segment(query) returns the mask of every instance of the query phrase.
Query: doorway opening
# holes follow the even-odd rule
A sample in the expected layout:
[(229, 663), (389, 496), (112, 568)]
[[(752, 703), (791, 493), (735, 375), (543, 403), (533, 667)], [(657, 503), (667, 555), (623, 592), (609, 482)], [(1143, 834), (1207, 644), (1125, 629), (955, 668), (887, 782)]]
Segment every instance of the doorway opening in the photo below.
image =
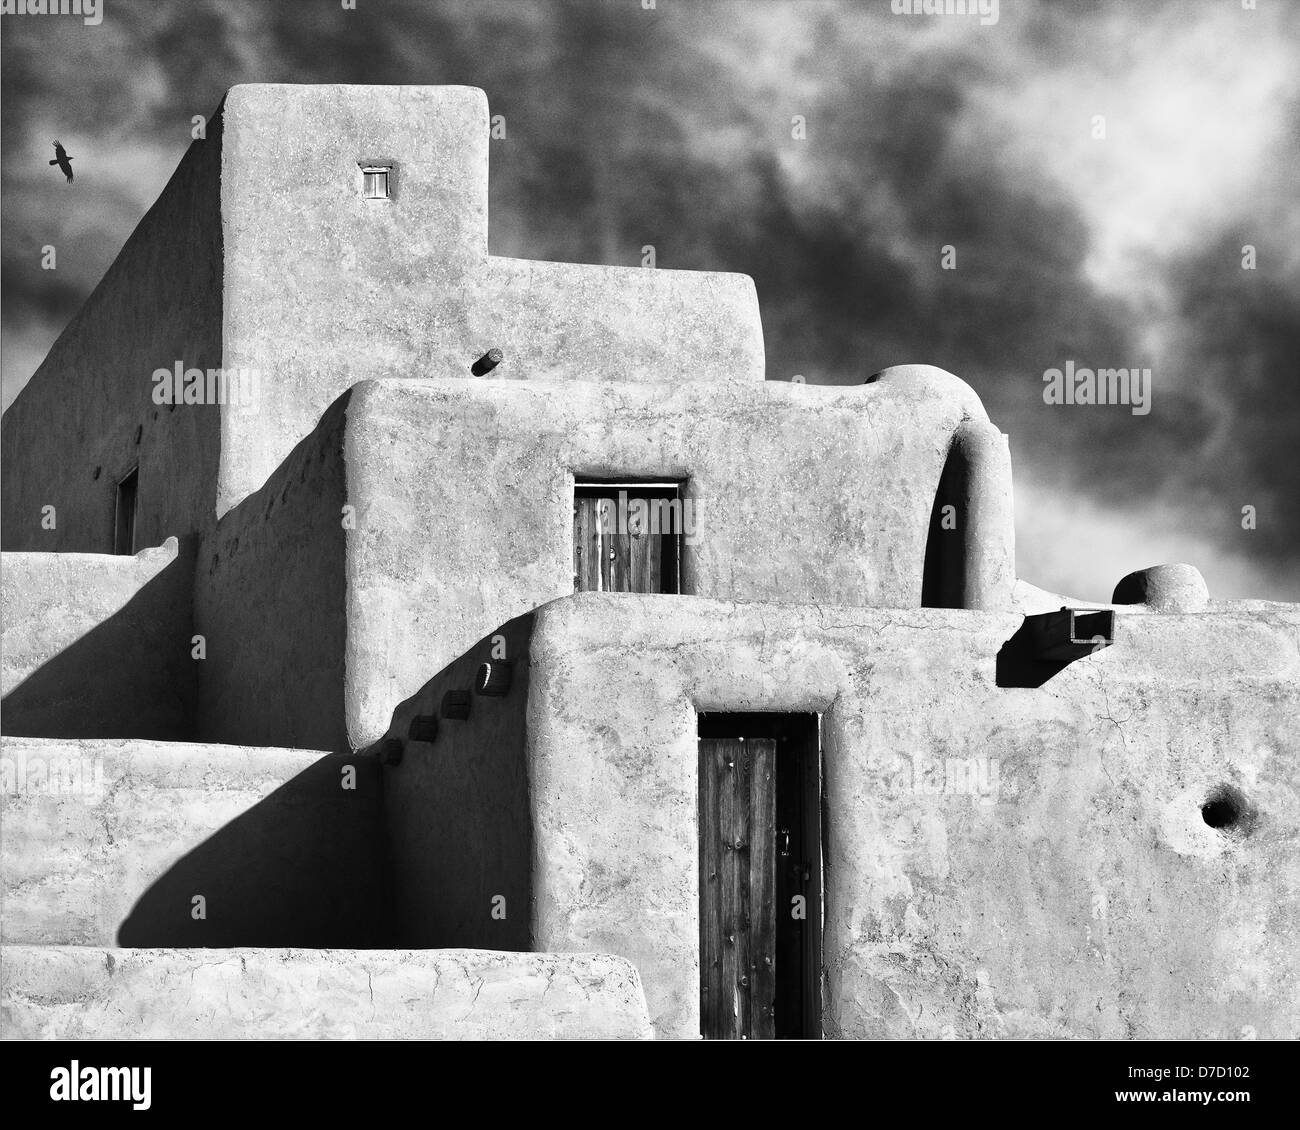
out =
[(701, 1031), (705, 1039), (819, 1039), (821, 1035), (822, 839), (821, 762), (817, 714), (703, 713), (699, 714), (699, 764)]
[(981, 610), (1006, 610), (1015, 580), (1014, 519), (1012, 504), (1010, 456), (1006, 438), (988, 420), (964, 419), (952, 437), (933, 502), (923, 568), (921, 606)]
[(136, 523), (138, 488), (138, 464), (117, 483), (114, 543), (114, 553), (120, 555), (133, 555), (136, 551)]
[(923, 568), (922, 607), (959, 608), (963, 606), (963, 593), (965, 582), (965, 503), (969, 485), (969, 467), (960, 446), (954, 443), (950, 449), (944, 465), (932, 507)]

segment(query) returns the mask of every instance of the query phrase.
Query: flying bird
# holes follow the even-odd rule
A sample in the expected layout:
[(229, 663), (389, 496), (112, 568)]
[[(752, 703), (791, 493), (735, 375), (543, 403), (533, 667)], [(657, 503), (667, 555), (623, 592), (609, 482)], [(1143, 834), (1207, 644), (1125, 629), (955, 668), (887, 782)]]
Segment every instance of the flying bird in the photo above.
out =
[(55, 159), (49, 161), (49, 165), (57, 165), (66, 177), (68, 183), (73, 183), (73, 173), (71, 165), (72, 157), (67, 154), (60, 141), (54, 140)]

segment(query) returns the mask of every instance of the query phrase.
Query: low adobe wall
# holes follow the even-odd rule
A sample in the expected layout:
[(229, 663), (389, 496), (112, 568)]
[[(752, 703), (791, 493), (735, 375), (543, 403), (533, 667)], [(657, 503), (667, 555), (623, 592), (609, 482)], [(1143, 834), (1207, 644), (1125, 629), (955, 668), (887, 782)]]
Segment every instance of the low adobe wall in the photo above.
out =
[(71, 741), (10, 738), (3, 743), (0, 765), (4, 795), (0, 863), (4, 913), (0, 925), (5, 942), (38, 944), (226, 947), (239, 945), (374, 946), (390, 942), (377, 766), (372, 761), (307, 751), (131, 741)]
[(194, 590), (194, 625), (205, 641), (206, 656), (198, 666), (197, 736), (205, 741), (242, 745), (290, 746), (343, 752), (350, 748), (345, 726), (346, 589), (345, 524), (351, 521), (343, 440), (350, 393), (332, 404), (311, 434), (299, 443), (265, 484), (222, 517), (213, 536), (205, 540), (198, 553)]
[(37, 737), (130, 737), (180, 741), (192, 735), (196, 669), (191, 653), (192, 551), (181, 552), (174, 537), (164, 544), (130, 556), (72, 553), (6, 553), (0, 577), (0, 601), (3, 605), (3, 699), (0, 714), (4, 734)]
[[(586, 594), (551, 603), (536, 616), (527, 721), (536, 949), (619, 951), (638, 965), (658, 1035), (691, 1039), (699, 1033), (697, 710), (820, 712), (823, 724), (826, 857), (824, 1026), (827, 1034), (858, 1038), (1294, 1038), (1300, 1034), (1300, 964), (1293, 944), (1300, 893), (1300, 611), (1120, 616), (1114, 646), (1077, 661), (1038, 688), (997, 686), (996, 655), (1021, 624), (1019, 615), (931, 609), (898, 611)], [(1221, 830), (1207, 825), (1201, 806), (1233, 789), (1242, 802), (1238, 818)]]
[(636, 970), (623, 958), (599, 954), (508, 954), (469, 950), (347, 950), (235, 949), (226, 951), (6, 945), (0, 953), (0, 1003), (6, 1039), (55, 1040), (197, 1039), (202, 1040), (595, 1040), (651, 1038), (644, 997)]

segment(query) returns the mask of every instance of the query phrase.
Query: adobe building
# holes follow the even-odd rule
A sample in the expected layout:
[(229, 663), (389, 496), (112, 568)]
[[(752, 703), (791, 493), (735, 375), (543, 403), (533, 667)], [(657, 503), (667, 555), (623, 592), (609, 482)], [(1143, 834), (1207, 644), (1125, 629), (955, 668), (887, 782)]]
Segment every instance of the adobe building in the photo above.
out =
[(1016, 577), (1009, 445), (966, 383), (930, 366), (893, 367), (846, 388), (766, 381), (758, 298), (745, 276), (532, 262), (487, 254), (487, 101), (467, 87), (236, 86), (103, 280), (3, 418), (4, 620), (3, 1006), (6, 1029), (30, 1037), (198, 1036), (451, 1037), (1295, 1038), (1300, 1032), (1296, 757), (1300, 744), (1300, 607), (1264, 601), (1214, 601), (1192, 567), (1161, 566), (1121, 580), (1109, 606), (1046, 593)]

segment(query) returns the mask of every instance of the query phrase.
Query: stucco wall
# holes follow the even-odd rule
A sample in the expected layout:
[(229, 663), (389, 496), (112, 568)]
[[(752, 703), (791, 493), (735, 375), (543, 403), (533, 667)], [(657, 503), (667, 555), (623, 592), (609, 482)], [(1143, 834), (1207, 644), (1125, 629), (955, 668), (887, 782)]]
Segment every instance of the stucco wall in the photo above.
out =
[(7, 1038), (60, 1040), (187, 1039), (214, 1040), (598, 1040), (651, 1038), (644, 997), (635, 968), (619, 956), (599, 954), (506, 954), (472, 950), (346, 950), (236, 949), (228, 951), (112, 949), (86, 947), (6, 946), (0, 952), (0, 1013)]
[(499, 624), (573, 591), (572, 476), (686, 479), (685, 495), (696, 508), (696, 539), (683, 547), (685, 591), (715, 598), (915, 607), (920, 599), (931, 507), (951, 435), (975, 405), (886, 383), (845, 389), (768, 382), (755, 385), (659, 385), (451, 380), (368, 382), (354, 390), (347, 437), (349, 497), (357, 506), (359, 526), (348, 534), (348, 727), (354, 745), (366, 744), (384, 731), (395, 705)]
[[(1021, 623), (1017, 615), (931, 609), (905, 611), (726, 603), (669, 597), (583, 594), (550, 604), (536, 615), (527, 724), (534, 845), (534, 945), (540, 949), (606, 949), (627, 955), (641, 971), (657, 1034), (689, 1038), (698, 1033), (697, 710), (823, 712), (826, 836), (826, 1031), (848, 1037), (1149, 1038), (1296, 1038), (1300, 1005), (1300, 964), (1293, 944), (1300, 879), (1296, 753), (1300, 745), (1300, 612), (1121, 616), (1114, 645), (1069, 666), (1038, 689), (997, 687), (995, 654)], [(1200, 807), (1221, 784), (1238, 788), (1255, 814), (1227, 833), (1206, 826)]]
[[(386, 826), (391, 866), (397, 944), (428, 947), (463, 946), (522, 951), (529, 946), (531, 837), (525, 765), (525, 716), (529, 671), (530, 616), (513, 621), (477, 644), (398, 707), (386, 736), (403, 742), (401, 763), (383, 768)], [(444, 692), (472, 689), (479, 665), (504, 652), (513, 674), (507, 696), (472, 696), (469, 718), (459, 720), (439, 717)], [(438, 735), (434, 742), (408, 740), (410, 721), (417, 716), (438, 716)]]
[[(218, 405), (157, 405), (153, 399), (153, 371), (183, 362), (186, 368), (216, 369), (222, 366), (222, 233), (220, 207), (222, 120), (219, 111), (208, 124), (206, 139), (193, 142), (162, 194), (139, 224), (104, 277), (2, 417), (2, 527), (4, 550), (112, 553), (117, 483), (138, 463), (137, 546), (147, 546), (209, 527), (214, 522), (221, 410)], [(56, 529), (42, 529), (42, 506), (55, 506)]]
[[(654, 382), (758, 382), (764, 379), (764, 352), (757, 292), (750, 277), (733, 273), (604, 266), (492, 257), (486, 261), (477, 285), (478, 305), (466, 311), (465, 348), (482, 341), (502, 348), (506, 360), (492, 375), (500, 379), (558, 379)], [(447, 353), (441, 365), (421, 367), (417, 375), (433, 377), (458, 376), (465, 367), (463, 349)]]
[[(131, 741), (71, 741), (9, 738), (3, 744), (3, 836), (0, 841), (4, 941), (31, 944), (224, 947), (244, 945), (369, 946), (384, 944), (390, 936), (383, 876), (379, 781), (374, 762), (307, 751)], [(203, 896), (205, 917), (195, 917), (194, 896)]]
[(3, 701), (0, 705), (0, 726), (7, 735), (79, 737), (134, 737), (179, 741), (192, 734), (196, 671), (190, 652), (193, 546), (180, 553), (176, 538), (132, 556), (72, 553), (6, 553), (0, 573), (0, 603), (3, 607)]
[(206, 656), (199, 664), (197, 733), (203, 740), (250, 745), (275, 745), (343, 751), (350, 748), (344, 726), (345, 576), (346, 467), (343, 459), (344, 425), (350, 397), (346, 393), (327, 411), (314, 432), (303, 440), (264, 486), (222, 517), (215, 533), (201, 546), (194, 578), (195, 629), (205, 637)]
[[(493, 346), (505, 352), (498, 378), (556, 375), (585, 380), (763, 380), (763, 345), (753, 281), (741, 275), (593, 267), (487, 257), (488, 109), (485, 94), (475, 88), (252, 84), (233, 87), (226, 98), (222, 199), (226, 236), (225, 308), (227, 365), (265, 372), (265, 410), (250, 420), (227, 413), (223, 422), (220, 510), (234, 504), (263, 481), (336, 396), (361, 379), (392, 376), (468, 377), (471, 364)], [(364, 200), (358, 162), (384, 158), (396, 162), (390, 201)]]

